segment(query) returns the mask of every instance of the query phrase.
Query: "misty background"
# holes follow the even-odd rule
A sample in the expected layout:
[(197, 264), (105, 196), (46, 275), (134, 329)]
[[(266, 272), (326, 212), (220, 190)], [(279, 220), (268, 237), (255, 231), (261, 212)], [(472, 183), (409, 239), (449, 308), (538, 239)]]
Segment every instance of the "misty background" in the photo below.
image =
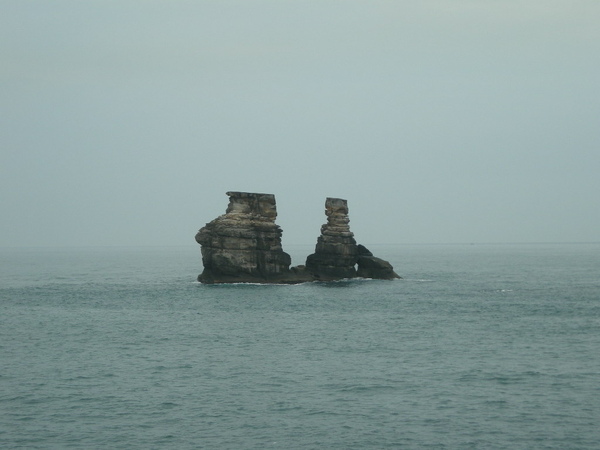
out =
[(360, 243), (600, 242), (600, 2), (593, 0), (498, 1), (464, 0), (368, 0), (145, 1), (76, 0), (20, 1), (0, 0), (0, 246), (195, 245), (194, 234), (206, 223), (226, 211), (228, 190), (275, 193), (284, 245), (315, 243), (325, 219), (324, 204), (326, 196), (348, 199), (352, 231)]

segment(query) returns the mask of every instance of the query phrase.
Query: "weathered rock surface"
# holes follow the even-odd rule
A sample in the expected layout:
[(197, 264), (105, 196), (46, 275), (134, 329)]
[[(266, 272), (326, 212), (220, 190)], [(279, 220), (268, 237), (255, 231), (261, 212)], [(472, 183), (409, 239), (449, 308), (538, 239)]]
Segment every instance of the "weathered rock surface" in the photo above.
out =
[(358, 248), (353, 234), (350, 230), (349, 223), (347, 201), (339, 198), (327, 198), (325, 204), (325, 213), (327, 217), (327, 223), (321, 226), (321, 234), (317, 241), (315, 252), (307, 257), (306, 264), (306, 270), (319, 280), (332, 280), (356, 277), (356, 266), (358, 259)]
[(325, 281), (356, 277), (380, 279), (389, 279), (400, 278), (394, 271), (390, 263), (374, 256), (364, 245), (357, 245), (353, 234), (350, 230), (349, 223), (347, 200), (336, 198), (326, 198), (325, 211), (328, 222), (321, 227), (321, 235), (317, 241), (315, 252), (307, 257), (306, 270), (313, 275), (315, 279)]
[(275, 195), (238, 192), (226, 192), (230, 199), (226, 213), (211, 221), (196, 234), (196, 241), (201, 245), (202, 258), (204, 270), (197, 280), (206, 283), (248, 282), (277, 282), (284, 275), (288, 274), (291, 257), (283, 251), (281, 244), (282, 229), (275, 223), (276, 214)]
[(282, 250), (281, 241), (282, 229), (274, 223), (277, 215), (274, 195), (242, 192), (226, 192), (230, 199), (226, 213), (211, 221), (196, 234), (196, 240), (201, 246), (204, 270), (197, 280), (204, 283), (226, 283), (247, 282), (270, 283), (299, 283), (309, 281), (330, 281), (358, 277), (384, 279), (400, 278), (388, 262), (376, 257), (362, 245), (357, 245), (349, 226), (347, 201), (339, 198), (327, 198), (325, 208), (327, 223), (322, 226), (314, 253), (308, 256), (305, 266), (290, 267), (291, 257)]

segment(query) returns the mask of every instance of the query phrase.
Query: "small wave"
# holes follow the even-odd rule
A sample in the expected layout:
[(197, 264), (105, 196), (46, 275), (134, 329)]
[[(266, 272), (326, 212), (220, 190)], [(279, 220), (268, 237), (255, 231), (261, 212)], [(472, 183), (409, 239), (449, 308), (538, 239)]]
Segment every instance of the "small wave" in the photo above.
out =
[(179, 404), (174, 402), (164, 402), (159, 405), (159, 407), (162, 409), (171, 409), (176, 407), (180, 405)]
[(19, 417), (15, 419), (20, 422), (27, 421), (31, 421), (35, 420), (35, 418), (31, 416), (22, 416), (24, 417)]
[(309, 411), (305, 414), (309, 416), (314, 415), (319, 415), (338, 416), (343, 415), (342, 413), (338, 413), (336, 412), (323, 410), (322, 409), (320, 410)]
[(297, 405), (280, 405), (282, 406), (277, 405), (272, 409), (275, 411), (280, 412), (299, 411), (303, 409), (301, 406)]
[[(295, 284), (285, 283), (270, 283), (248, 282), (236, 282), (218, 283), (208, 284), (195, 282), (200, 285), (214, 288), (240, 287), (241, 286), (290, 286)], [(294, 283), (297, 284), (304, 284), (302, 283)]]
[(345, 392), (371, 392), (385, 390), (390, 390), (394, 389), (394, 386), (388, 385), (356, 385), (354, 386), (348, 386), (340, 389), (340, 391)]

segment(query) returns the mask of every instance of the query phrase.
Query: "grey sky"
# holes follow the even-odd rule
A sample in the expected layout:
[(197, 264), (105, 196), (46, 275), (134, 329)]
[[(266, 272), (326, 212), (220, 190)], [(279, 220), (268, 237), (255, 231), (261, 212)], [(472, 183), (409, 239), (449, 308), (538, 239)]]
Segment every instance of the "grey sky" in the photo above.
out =
[(228, 190), (275, 193), (285, 244), (317, 242), (326, 196), (348, 198), (352, 230), (361, 243), (545, 242), (600, 241), (600, 2), (593, 0), (487, 0), (357, 1), (353, 0), (75, 1), (0, 1), (0, 246), (125, 245), (193, 245), (196, 230), (226, 210)]

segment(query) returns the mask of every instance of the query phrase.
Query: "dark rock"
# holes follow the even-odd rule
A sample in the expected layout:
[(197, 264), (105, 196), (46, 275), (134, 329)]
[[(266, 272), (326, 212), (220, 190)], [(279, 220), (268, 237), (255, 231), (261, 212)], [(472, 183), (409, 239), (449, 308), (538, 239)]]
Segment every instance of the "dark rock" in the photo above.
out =
[(281, 277), (279, 282), (288, 284), (301, 283), (311, 281), (315, 281), (314, 277), (307, 271), (305, 265), (298, 265), (290, 268), (289, 272)]
[(397, 275), (393, 269), (392, 265), (388, 262), (374, 256), (359, 256), (357, 264), (358, 264), (357, 276), (362, 278), (385, 279), (392, 280), (390, 279), (402, 278)]
[(373, 256), (373, 253), (369, 251), (366, 247), (361, 244), (358, 244), (357, 248), (357, 252), (358, 256)]

